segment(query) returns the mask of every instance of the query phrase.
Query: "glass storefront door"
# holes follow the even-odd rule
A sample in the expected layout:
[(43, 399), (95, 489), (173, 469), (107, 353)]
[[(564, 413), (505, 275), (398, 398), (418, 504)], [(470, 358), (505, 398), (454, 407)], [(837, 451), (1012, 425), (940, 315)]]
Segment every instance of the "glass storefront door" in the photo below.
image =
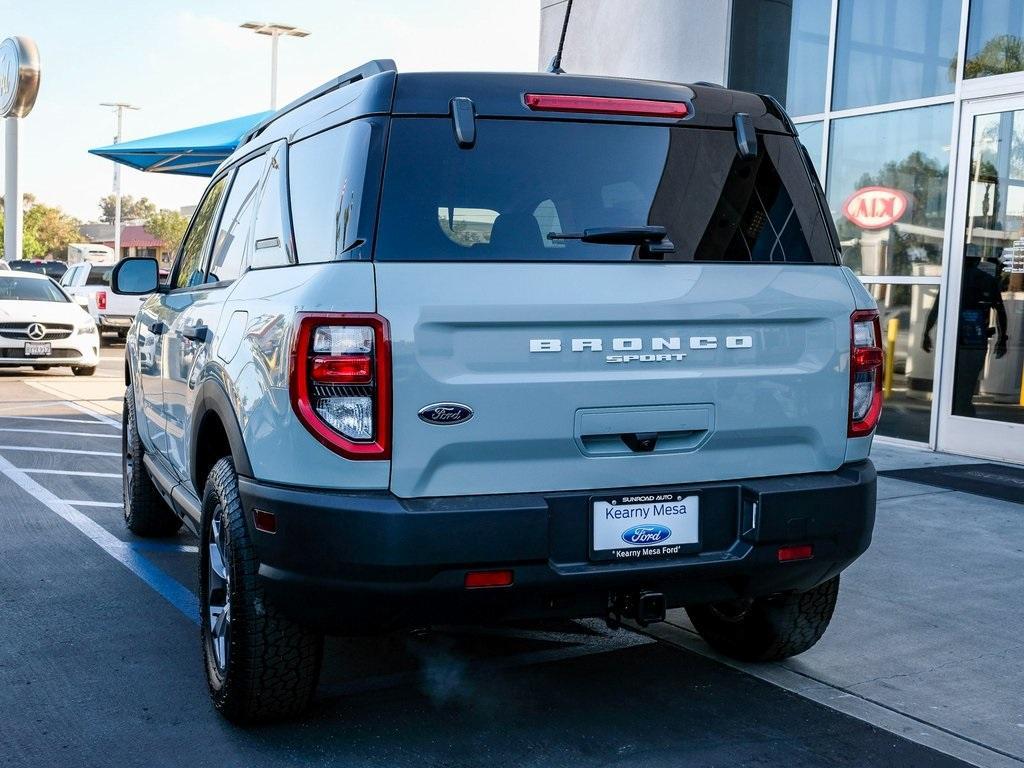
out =
[[(946, 313), (938, 449), (1024, 463), (1024, 96), (1006, 99), (965, 102), (962, 113), (958, 162), (951, 270)], [(930, 330), (939, 320), (937, 302), (926, 322)]]

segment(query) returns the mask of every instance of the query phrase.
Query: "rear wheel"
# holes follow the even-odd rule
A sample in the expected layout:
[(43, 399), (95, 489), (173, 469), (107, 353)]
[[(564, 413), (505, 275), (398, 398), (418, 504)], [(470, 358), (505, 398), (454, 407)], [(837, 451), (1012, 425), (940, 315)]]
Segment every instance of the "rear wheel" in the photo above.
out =
[(143, 463), (144, 449), (138, 433), (133, 386), (128, 386), (125, 395), (122, 422), (122, 454), (123, 510), (126, 525), (131, 532), (142, 537), (157, 537), (173, 535), (181, 526), (182, 522), (166, 504), (154, 485)]
[(838, 575), (806, 592), (687, 607), (687, 613), (701, 637), (717, 650), (727, 656), (744, 661), (770, 661), (784, 659), (801, 653), (812, 647), (823, 635), (832, 617), (838, 595), (839, 579)]
[(72, 366), (72, 371), (75, 376), (91, 376), (95, 374), (96, 370), (96, 366)]
[(214, 465), (207, 479), (203, 500), (199, 574), (203, 655), (210, 694), (215, 707), (228, 719), (241, 723), (275, 720), (301, 713), (308, 706), (315, 691), (319, 675), (324, 638), (284, 617), (265, 596), (257, 577), (258, 563), (239, 499), (235, 469), (231, 458), (223, 458)]

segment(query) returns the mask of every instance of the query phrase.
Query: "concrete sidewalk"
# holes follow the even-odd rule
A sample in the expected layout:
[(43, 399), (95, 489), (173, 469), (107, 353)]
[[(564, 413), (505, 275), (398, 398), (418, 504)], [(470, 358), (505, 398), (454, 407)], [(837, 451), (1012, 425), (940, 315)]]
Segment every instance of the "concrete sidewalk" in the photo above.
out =
[[(830, 628), (818, 645), (803, 655), (777, 665), (732, 665), (977, 765), (1024, 765), (1024, 671), (1020, 661), (1024, 648), (1021, 587), (1024, 573), (1024, 505), (881, 477), (874, 541), (868, 552), (843, 575), (839, 602)], [(877, 442), (872, 457), (879, 470), (973, 462), (977, 460)], [(694, 634), (684, 611), (678, 609), (653, 635), (712, 657), (716, 655)]]

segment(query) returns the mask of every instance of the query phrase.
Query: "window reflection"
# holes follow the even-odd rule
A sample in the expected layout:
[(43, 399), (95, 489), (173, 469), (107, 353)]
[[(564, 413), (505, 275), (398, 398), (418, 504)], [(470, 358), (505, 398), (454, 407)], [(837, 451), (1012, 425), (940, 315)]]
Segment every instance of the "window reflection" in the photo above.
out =
[(821, 113), (824, 109), (831, 2), (820, 0), (734, 0), (729, 81), (731, 87), (774, 95), (794, 116)]
[(920, 442), (927, 442), (929, 437), (931, 403), (933, 390), (935, 331), (929, 324), (938, 307), (939, 288), (935, 285), (909, 285), (869, 284), (865, 286), (878, 303), (886, 361), (883, 380), (885, 404), (878, 430), (879, 434)]
[(1024, 70), (1024, 3), (1019, 0), (971, 0), (967, 44), (967, 57), (964, 73), (965, 78), (975, 78)]
[(840, 0), (837, 30), (833, 110), (953, 93), (962, 0)]
[(821, 158), (823, 131), (823, 124), (820, 120), (816, 122), (799, 124), (797, 126), (799, 138), (806, 148), (819, 177), (823, 176), (821, 165)]
[(829, 157), (828, 200), (842, 242), (844, 263), (860, 275), (939, 276), (944, 236), (952, 118), (952, 105), (937, 106), (840, 119), (832, 122)]
[(1024, 111), (979, 115), (974, 123), (968, 202), (966, 240), (964, 245), (961, 289), (956, 319), (957, 347), (952, 413), (960, 416), (1024, 423), (1024, 262)]

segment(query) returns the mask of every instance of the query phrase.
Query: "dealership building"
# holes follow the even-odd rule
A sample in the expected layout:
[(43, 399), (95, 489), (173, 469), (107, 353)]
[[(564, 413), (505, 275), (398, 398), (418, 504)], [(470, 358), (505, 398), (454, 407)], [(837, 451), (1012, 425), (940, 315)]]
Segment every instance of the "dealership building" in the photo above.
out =
[[(705, 81), (773, 95), (786, 106), (820, 175), (842, 244), (844, 263), (854, 270), (878, 302), (890, 358), (886, 373), (886, 405), (879, 434), (948, 451), (1024, 463), (1024, 0), (575, 0), (564, 44), (563, 70), (574, 73), (626, 76), (684, 82)], [(547, 68), (561, 32), (566, 0), (541, 0), (540, 69)]]

